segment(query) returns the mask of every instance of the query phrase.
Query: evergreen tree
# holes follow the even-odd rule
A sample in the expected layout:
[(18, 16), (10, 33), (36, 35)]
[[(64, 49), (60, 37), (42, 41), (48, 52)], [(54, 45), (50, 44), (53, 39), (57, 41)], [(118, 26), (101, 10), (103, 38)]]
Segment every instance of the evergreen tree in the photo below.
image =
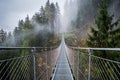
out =
[(41, 6), (40, 15), (40, 21), (42, 24), (46, 24), (48, 21), (47, 17), (45, 15), (45, 11), (43, 7), (44, 6)]
[[(117, 29), (120, 29), (116, 27), (119, 21), (118, 19), (116, 22), (113, 22), (113, 17), (115, 16), (110, 16), (108, 13), (108, 0), (102, 0), (100, 4), (99, 4), (97, 16), (96, 21), (96, 25), (98, 25), (94, 28), (91, 28), (91, 33), (93, 34), (89, 35), (89, 37), (87, 41), (88, 46), (91, 47), (98, 47), (103, 48), (114, 47), (116, 46), (114, 38), (117, 37), (117, 36), (114, 35), (117, 33), (118, 33)], [(106, 57), (106, 53), (105, 51), (101, 52), (103, 53), (103, 57)], [(114, 36), (115, 36), (116, 37), (112, 37)], [(117, 42), (119, 41), (118, 39)]]
[(49, 21), (48, 20), (45, 14), (45, 10), (44, 10), (43, 6), (41, 6), (40, 13), (39, 12), (37, 13), (33, 16), (33, 20), (34, 20), (39, 24), (45, 24)]
[(28, 29), (32, 29), (33, 28), (30, 20), (28, 14), (26, 18), (25, 17), (24, 27), (23, 28), (27, 30)]
[(11, 46), (9, 47), (14, 46), (14, 42), (15, 44), (12, 33), (10, 32), (9, 32), (6, 39), (5, 46)]
[(51, 21), (51, 30), (54, 34), (55, 30), (54, 32), (55, 25), (54, 21), (55, 22), (56, 13), (56, 9), (54, 4), (52, 3), (50, 6), (51, 18), (50, 23)]
[(61, 23), (60, 16), (61, 18), (60, 13), (60, 9), (58, 3), (56, 3), (56, 7), (55, 20), (55, 34), (58, 34), (60, 30), (61, 24)]
[(24, 24), (23, 20), (20, 20), (18, 24), (18, 27), (15, 27), (13, 34), (14, 36), (15, 42), (17, 46), (21, 46), (23, 41), (23, 30)]
[(45, 13), (46, 17), (48, 20), (49, 22), (51, 13), (50, 10), (50, 4), (49, 0), (48, 0), (45, 7)]
[(18, 26), (20, 30), (22, 30), (24, 25), (24, 21), (22, 20), (21, 19), (18, 23)]
[(5, 40), (6, 41), (7, 34), (2, 28), (0, 31), (0, 45), (4, 45)]
[(56, 1), (56, 11), (59, 15), (60, 13), (60, 9), (58, 3)]
[(13, 33), (15, 41), (15, 46), (20, 46), (20, 42), (19, 39), (20, 39), (19, 35), (20, 31), (19, 33), (19, 28), (17, 27), (16, 26)]

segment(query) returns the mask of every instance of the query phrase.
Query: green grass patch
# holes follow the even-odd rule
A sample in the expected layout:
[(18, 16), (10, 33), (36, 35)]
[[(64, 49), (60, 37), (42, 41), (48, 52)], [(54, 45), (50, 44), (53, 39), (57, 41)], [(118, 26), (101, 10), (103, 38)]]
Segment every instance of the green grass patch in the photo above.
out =
[(68, 33), (64, 35), (65, 39), (67, 39), (67, 38), (75, 36), (75, 34), (73, 33)]

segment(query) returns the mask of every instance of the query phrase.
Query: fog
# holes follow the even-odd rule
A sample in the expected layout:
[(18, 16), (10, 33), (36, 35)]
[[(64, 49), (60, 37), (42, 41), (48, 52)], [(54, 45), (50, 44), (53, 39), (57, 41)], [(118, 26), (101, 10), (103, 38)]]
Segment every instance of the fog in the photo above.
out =
[(77, 16), (78, 10), (77, 0), (68, 0), (65, 2), (64, 9), (64, 15), (63, 13), (61, 17), (62, 25), (61, 32), (65, 32), (69, 31), (69, 30), (71, 27), (72, 26), (71, 23), (76, 20)]
[[(12, 30), (16, 27), (14, 26), (17, 26), (18, 21), (22, 19), (25, 19), (26, 15), (29, 15), (30, 19), (32, 17), (35, 12), (39, 11), (39, 10), (42, 5), (44, 6), (47, 0), (0, 0), (0, 28), (1, 28), (8, 32), (9, 31), (14, 31)], [(50, 2), (58, 2), (60, 6), (60, 10), (62, 14), (64, 13), (63, 6), (66, 0), (50, 0)]]
[[(58, 2), (60, 8), (60, 12), (56, 19), (53, 22), (54, 27), (58, 27), (55, 29), (54, 28), (55, 33), (64, 32), (68, 32), (77, 29), (79, 29), (79, 32), (82, 32), (82, 34), (87, 33), (88, 28), (92, 26), (90, 25), (89, 24), (86, 28), (85, 25), (89, 23), (93, 23), (97, 14), (98, 5), (100, 2), (100, 0), (63, 0), (65, 1), (59, 0), (50, 0), (51, 4), (53, 2)], [(2, 7), (0, 11), (1, 15), (0, 16), (0, 28), (2, 28), (7, 31), (13, 31), (13, 30), (17, 25), (19, 20), (22, 19), (24, 20), (27, 14), (28, 15), (29, 15), (31, 21), (34, 14), (39, 11), (41, 6), (45, 6), (45, 2), (46, 4), (47, 0), (37, 0), (33, 1), (25, 0), (15, 1), (17, 0), (6, 1), (6, 0), (4, 1), (0, 1), (0, 7)], [(120, 0), (110, 0), (109, 3), (108, 10), (110, 15), (114, 15), (115, 16), (113, 21), (117, 20), (119, 18), (120, 14), (119, 15), (120, 9)], [(51, 29), (50, 30), (51, 25), (45, 24), (46, 25), (39, 24), (36, 22), (34, 22), (34, 30), (33, 30), (36, 35), (46, 27), (48, 28), (46, 29), (50, 31)], [(14, 39), (13, 38), (11, 42), (13, 42)], [(22, 37), (20, 36), (19, 36), (20, 38)]]
[[(82, 31), (85, 31), (86, 33), (87, 29), (85, 28), (85, 24), (86, 25), (90, 23), (93, 24), (95, 19), (97, 16), (97, 14), (98, 6), (101, 1), (102, 0), (67, 0), (64, 7), (64, 15), (62, 17), (62, 30), (63, 32), (73, 30), (76, 28), (78, 28)], [(120, 0), (109, 0), (108, 7), (109, 15), (114, 15), (114, 20), (112, 21), (116, 21), (120, 16), (119, 11), (120, 13)], [(90, 25), (89, 26), (90, 28)]]

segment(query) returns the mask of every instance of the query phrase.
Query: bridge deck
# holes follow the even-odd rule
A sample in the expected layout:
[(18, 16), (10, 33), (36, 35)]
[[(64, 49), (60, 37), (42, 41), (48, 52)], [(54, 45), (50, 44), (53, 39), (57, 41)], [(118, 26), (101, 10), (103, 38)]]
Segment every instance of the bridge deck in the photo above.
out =
[(52, 80), (73, 80), (73, 76), (71, 72), (71, 71), (67, 57), (65, 47), (65, 43), (63, 38), (62, 41), (60, 54), (58, 58), (58, 59), (54, 73)]

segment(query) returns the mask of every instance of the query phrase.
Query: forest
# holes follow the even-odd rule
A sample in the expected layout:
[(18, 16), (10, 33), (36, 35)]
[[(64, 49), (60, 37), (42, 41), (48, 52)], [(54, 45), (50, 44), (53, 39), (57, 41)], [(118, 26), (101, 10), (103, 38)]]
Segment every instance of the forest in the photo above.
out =
[[(60, 40), (61, 40), (59, 32), (60, 25), (57, 24), (60, 24), (60, 20), (59, 20), (60, 15), (60, 11), (58, 3), (54, 4), (55, 3), (50, 3), (49, 0), (46, 3), (45, 7), (43, 6), (42, 5), (40, 9), (38, 13), (37, 11), (30, 20), (29, 15), (26, 16), (25, 20), (19, 20), (18, 25), (18, 26), (14, 28), (13, 32), (7, 32), (9, 33), (5, 32), (2, 28), (0, 31), (0, 46), (3, 47), (56, 47), (60, 45)], [(8, 50), (6, 51), (0, 51), (0, 59), (7, 59), (15, 57), (24, 56), (22, 55), (26, 55), (30, 52), (27, 50), (19, 50), (21, 51), (17, 50)], [(8, 53), (9, 51), (9, 55)]]
[[(99, 0), (91, 0), (93, 1), (85, 0), (78, 0), (78, 11), (75, 19), (71, 19), (71, 23), (72, 27), (71, 28), (71, 32), (66, 34), (66, 42), (69, 46), (84, 47), (101, 48), (119, 48), (120, 46), (120, 40), (119, 42), (120, 34), (120, 16), (119, 11), (120, 11), (118, 7), (120, 7), (120, 2), (117, 0), (116, 1), (110, 0), (103, 0), (105, 1)], [(120, 61), (120, 56), (119, 52), (105, 51), (96, 51), (98, 52), (94, 52), (95, 54), (93, 55), (97, 55), (97, 56), (111, 59)], [(72, 2), (70, 2), (69, 5), (70, 7), (70, 3), (72, 6)], [(83, 4), (80, 4), (81, 3)]]
[[(50, 3), (50, 1), (48, 0), (45, 5), (46, 6), (41, 6), (41, 7), (38, 13), (37, 11), (30, 20), (29, 15), (24, 19), (26, 20), (19, 20), (18, 25), (19, 26), (15, 27), (14, 31), (8, 33), (1, 29), (0, 31), (1, 41), (0, 39), (0, 44), (1, 46), (12, 47), (12, 46), (19, 47), (34, 47), (32, 46), (40, 47), (44, 47), (59, 46), (60, 42), (60, 38), (61, 36), (60, 32), (61, 28), (67, 26), (67, 30), (65, 35), (66, 43), (69, 46), (86, 47), (105, 48), (118, 48), (120, 47), (120, 43), (119, 39), (120, 35), (120, 25), (119, 21), (120, 21), (119, 15), (119, 11), (120, 11), (118, 7), (120, 7), (120, 2), (117, 0), (116, 1), (110, 0), (111, 1), (105, 0), (106, 1), (94, 0), (91, 1), (87, 0), (80, 0), (70, 1), (66, 1), (65, 6), (64, 18), (62, 19), (61, 20), (60, 8), (57, 2), (55, 5), (54, 3)], [(105, 52), (97, 52), (102, 54), (95, 54), (99, 56), (117, 60), (119, 60), (119, 56), (120, 56), (118, 52), (107, 52), (103, 51)], [(61, 25), (62, 22), (62, 27)], [(111, 57), (114, 56), (116, 57)]]
[(59, 45), (59, 39), (58, 39), (59, 37), (55, 35), (58, 35), (59, 31), (60, 25), (57, 25), (61, 23), (59, 23), (60, 11), (58, 3), (54, 4), (55, 3), (50, 3), (49, 0), (46, 3), (45, 7), (41, 6), (40, 10), (33, 15), (32, 19), (29, 18), (29, 14), (25, 19), (26, 20), (19, 20), (18, 25), (13, 31), (14, 32), (7, 32), (9, 33), (5, 32), (2, 28), (0, 31), (1, 38), (0, 43), (1, 46), (12, 47), (12, 46), (19, 47), (25, 47), (32, 46), (47, 47)]

